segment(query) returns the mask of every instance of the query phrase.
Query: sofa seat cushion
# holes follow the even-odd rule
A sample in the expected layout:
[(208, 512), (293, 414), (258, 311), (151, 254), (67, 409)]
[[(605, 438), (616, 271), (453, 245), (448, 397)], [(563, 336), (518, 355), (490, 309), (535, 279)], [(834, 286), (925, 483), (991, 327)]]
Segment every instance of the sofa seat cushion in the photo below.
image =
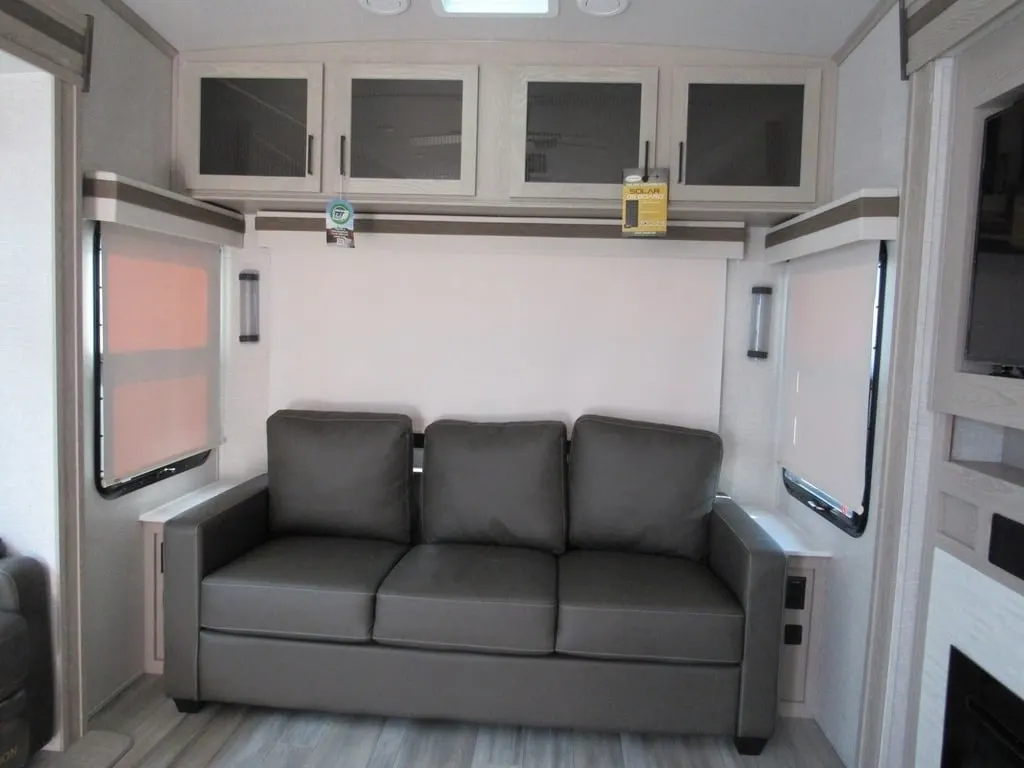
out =
[(12, 696), (22, 687), (30, 668), (30, 641), (28, 625), (23, 617), (14, 613), (0, 612), (0, 702)]
[(630, 553), (574, 551), (559, 558), (559, 607), (556, 651), (562, 654), (585, 657), (673, 662), (738, 663), (742, 660), (744, 613), (740, 604), (725, 585), (705, 566), (687, 559)]
[(553, 653), (556, 612), (556, 560), (554, 556), (534, 550), (482, 545), (438, 544), (419, 546), (410, 551), (392, 571), (378, 590), (374, 640), (382, 644), (426, 648), (528, 655)]
[(245, 634), (255, 634), (301, 639), (319, 639), (344, 642), (368, 642), (371, 638), (376, 590), (407, 548), (389, 542), (325, 537), (291, 537), (272, 540), (203, 579), (201, 595), (201, 625), (207, 629)]

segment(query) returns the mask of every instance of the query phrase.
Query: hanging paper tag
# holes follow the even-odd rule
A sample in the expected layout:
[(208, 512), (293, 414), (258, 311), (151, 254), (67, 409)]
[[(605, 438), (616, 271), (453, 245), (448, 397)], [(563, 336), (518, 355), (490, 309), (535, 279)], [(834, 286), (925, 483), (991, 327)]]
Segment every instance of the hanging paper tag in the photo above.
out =
[(646, 181), (644, 169), (626, 169), (623, 178), (622, 209), (622, 230), (625, 237), (657, 237), (666, 235), (668, 222), (668, 189), (669, 169), (648, 169)]
[(355, 248), (354, 234), (355, 224), (355, 216), (353, 207), (348, 201), (337, 199), (328, 204), (326, 211), (326, 236), (328, 244), (346, 248)]

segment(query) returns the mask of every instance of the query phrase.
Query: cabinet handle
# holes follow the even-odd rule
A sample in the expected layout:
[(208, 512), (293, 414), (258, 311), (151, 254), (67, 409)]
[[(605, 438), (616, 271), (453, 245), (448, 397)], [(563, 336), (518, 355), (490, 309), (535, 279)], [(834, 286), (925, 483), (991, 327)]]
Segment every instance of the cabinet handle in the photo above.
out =
[(679, 142), (679, 159), (678, 182), (680, 185), (684, 184), (685, 160), (685, 142)]
[(161, 541), (159, 551), (159, 573), (164, 574), (164, 543), (165, 542)]
[(312, 135), (308, 135), (308, 156), (307, 175), (314, 175), (314, 145), (315, 137)]
[(340, 138), (340, 174), (343, 178), (346, 174), (346, 159), (345, 155), (346, 149), (346, 136), (342, 135)]

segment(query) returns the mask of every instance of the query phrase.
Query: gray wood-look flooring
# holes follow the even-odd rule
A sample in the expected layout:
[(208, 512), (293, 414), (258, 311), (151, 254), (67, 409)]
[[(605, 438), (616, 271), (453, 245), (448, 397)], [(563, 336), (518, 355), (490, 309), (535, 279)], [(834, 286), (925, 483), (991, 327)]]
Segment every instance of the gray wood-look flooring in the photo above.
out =
[[(90, 722), (90, 728), (128, 735), (134, 743), (115, 768), (692, 768), (842, 768), (842, 764), (816, 724), (810, 720), (784, 720), (761, 757), (739, 757), (729, 738), (644, 736), (426, 722), (267, 710), (225, 705), (209, 706), (197, 715), (181, 716), (162, 692), (160, 678), (142, 678)], [(42, 755), (30, 768), (65, 768), (58, 757)], [(102, 768), (87, 760), (75, 759), (72, 765), (83, 768)]]

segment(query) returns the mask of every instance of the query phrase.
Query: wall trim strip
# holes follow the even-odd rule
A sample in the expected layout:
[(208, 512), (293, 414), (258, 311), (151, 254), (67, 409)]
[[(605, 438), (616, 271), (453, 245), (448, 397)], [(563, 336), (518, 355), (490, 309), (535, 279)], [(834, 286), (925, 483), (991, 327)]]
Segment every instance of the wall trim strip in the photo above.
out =
[(898, 218), (900, 210), (900, 194), (894, 190), (863, 190), (852, 195), (793, 219), (770, 230), (766, 237), (766, 247), (771, 248), (859, 219)]
[(173, 59), (180, 53), (171, 43), (152, 27), (149, 23), (122, 0), (101, 0), (107, 7), (147, 41), (169, 58)]
[(243, 215), (227, 209), (219, 209), (214, 206), (179, 195), (118, 177), (112, 174), (91, 174), (84, 179), (83, 197), (101, 200), (113, 200), (215, 227), (243, 235), (246, 228)]
[[(359, 217), (357, 225), (357, 233), (419, 235), (446, 235), (556, 238), (623, 239), (620, 223), (585, 223), (561, 220), (506, 220), (482, 218), (417, 218)], [(746, 236), (745, 225), (706, 224), (672, 224), (665, 239), (678, 241), (744, 243)], [(268, 214), (256, 216), (254, 229), (265, 232), (325, 232), (324, 216), (292, 216)]]
[(842, 65), (897, 4), (899, 0), (880, 0), (831, 58), (838, 65)]

